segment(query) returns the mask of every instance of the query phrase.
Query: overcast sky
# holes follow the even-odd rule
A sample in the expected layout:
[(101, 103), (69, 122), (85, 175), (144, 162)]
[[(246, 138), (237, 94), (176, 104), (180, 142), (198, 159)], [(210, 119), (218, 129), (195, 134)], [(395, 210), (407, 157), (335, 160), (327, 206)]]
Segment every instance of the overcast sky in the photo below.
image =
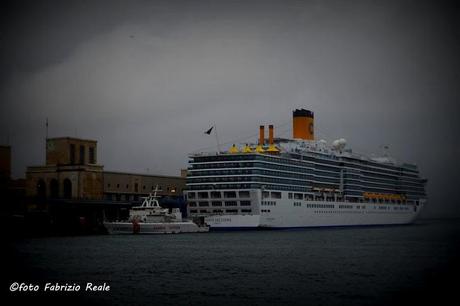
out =
[(459, 118), (460, 51), (459, 8), (447, 1), (169, 1), (15, 1), (2, 7), (0, 42), (0, 97), (1, 101), (0, 142), (13, 146), (13, 177), (24, 177), (26, 166), (44, 164), (45, 120), (49, 119), (49, 137), (71, 136), (98, 140), (98, 160), (107, 170), (178, 175), (187, 165), (187, 154), (205, 148), (215, 150), (216, 138), (202, 133), (215, 123), (219, 139), (225, 148), (237, 140), (256, 142), (259, 124), (275, 124), (275, 136), (290, 137), (292, 133), (292, 110), (301, 106), (315, 112), (317, 137), (330, 141), (346, 137), (349, 147), (359, 152), (381, 154), (383, 145), (389, 145), (391, 154), (398, 160), (416, 163), (427, 180), (430, 204), (425, 213), (429, 216), (460, 214), (460, 204), (454, 196), (458, 187), (460, 165)]

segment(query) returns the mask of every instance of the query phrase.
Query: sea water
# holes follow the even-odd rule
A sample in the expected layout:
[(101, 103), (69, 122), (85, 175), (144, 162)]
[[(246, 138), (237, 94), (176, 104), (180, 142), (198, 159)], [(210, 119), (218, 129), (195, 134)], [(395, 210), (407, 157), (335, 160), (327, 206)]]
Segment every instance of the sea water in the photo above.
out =
[[(458, 219), (442, 220), (421, 220), (412, 225), (338, 228), (321, 228), (294, 230), (252, 231), (165, 235), (142, 235), (54, 237), (11, 240), (4, 264), (4, 291), (11, 302), (56, 302), (68, 304), (145, 305), (389, 305), (433, 302), (440, 305), (452, 298), (460, 282), (456, 278), (459, 272), (460, 223)], [(14, 283), (39, 286), (37, 292), (12, 291), (8, 288)], [(43, 291), (46, 285), (80, 287), (79, 291)], [(94, 286), (110, 290), (86, 291), (88, 283)]]

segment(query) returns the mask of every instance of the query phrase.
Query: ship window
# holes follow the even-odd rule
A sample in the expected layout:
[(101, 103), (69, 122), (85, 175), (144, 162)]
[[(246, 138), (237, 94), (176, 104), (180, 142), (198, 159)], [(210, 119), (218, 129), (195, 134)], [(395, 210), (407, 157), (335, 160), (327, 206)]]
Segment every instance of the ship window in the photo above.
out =
[(208, 202), (200, 202), (198, 203), (200, 207), (205, 207), (209, 206)]
[(211, 194), (211, 198), (221, 198), (221, 192), (217, 191), (212, 191)]
[(229, 213), (236, 213), (239, 211), (236, 209), (227, 209), (226, 212)]
[(190, 209), (190, 213), (197, 213), (197, 210), (195, 209), (191, 210)]
[(207, 210), (206, 209), (202, 209), (201, 208), (200, 213), (207, 213)]
[(235, 201), (225, 201), (225, 206), (237, 206), (237, 202)]
[(239, 194), (240, 198), (249, 198), (250, 196), (250, 192), (248, 191), (240, 191)]
[(222, 206), (222, 202), (218, 201), (212, 201), (212, 206)]
[(243, 206), (250, 206), (251, 205), (251, 201), (240, 201), (240, 205)]
[(294, 193), (294, 199), (301, 200), (303, 199), (303, 194), (298, 193)]
[[(189, 192), (188, 195), (189, 200), (190, 199), (194, 199), (196, 194), (194, 193), (196, 192)], [(153, 186), (152, 187), (153, 189)]]
[(250, 213), (253, 211), (250, 209), (242, 209), (241, 212), (244, 213)]
[(224, 210), (216, 209), (212, 211), (215, 213), (222, 213), (223, 211)]
[(269, 196), (269, 192), (268, 191), (264, 191), (262, 194), (262, 198), (268, 198)]
[(189, 206), (192, 207), (196, 207), (196, 202), (189, 202)]
[(274, 198), (280, 199), (281, 197), (281, 192), (271, 192), (271, 197)]
[(207, 198), (208, 198), (208, 192), (198, 192), (198, 198), (202, 199)]
[(227, 198), (236, 198), (236, 192), (234, 191), (226, 191), (228, 192), (224, 192), (224, 197)]

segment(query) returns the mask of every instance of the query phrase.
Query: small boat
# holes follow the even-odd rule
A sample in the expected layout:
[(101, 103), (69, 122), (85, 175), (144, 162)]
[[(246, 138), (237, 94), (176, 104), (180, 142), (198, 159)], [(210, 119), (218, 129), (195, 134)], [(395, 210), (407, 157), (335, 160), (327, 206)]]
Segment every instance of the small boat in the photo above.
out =
[(170, 213), (169, 208), (162, 208), (159, 204), (156, 194), (157, 190), (155, 190), (155, 194), (153, 196), (150, 192), (149, 196), (145, 197), (141, 206), (135, 206), (130, 209), (129, 214), (129, 219), (125, 221), (105, 222), (103, 223), (109, 234), (158, 234), (181, 233), (194, 233), (209, 232), (209, 227), (203, 222), (200, 223), (182, 219), (182, 215), (179, 208), (172, 208)]

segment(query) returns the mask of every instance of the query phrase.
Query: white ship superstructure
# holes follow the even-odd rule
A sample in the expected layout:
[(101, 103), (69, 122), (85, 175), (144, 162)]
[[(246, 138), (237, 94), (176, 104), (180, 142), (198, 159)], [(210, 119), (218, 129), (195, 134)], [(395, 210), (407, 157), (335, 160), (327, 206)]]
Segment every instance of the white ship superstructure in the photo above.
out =
[(260, 127), (259, 145), (232, 146), (228, 152), (199, 153), (190, 156), (187, 180), (187, 190), (188, 212), (191, 217), (205, 217), (206, 223), (214, 229), (284, 228), (307, 227), (404, 224), (413, 222), (426, 202), (425, 185), (426, 179), (420, 178), (417, 166), (405, 163), (397, 163), (389, 157), (373, 158), (352, 152), (347, 148), (345, 139), (335, 140), (330, 147), (323, 141), (314, 140), (313, 113), (307, 110), (302, 109), (293, 111), (293, 139), (275, 139), (273, 126), (269, 125), (269, 137), (267, 142), (264, 137), (264, 126)]
[(124, 221), (119, 221), (111, 222), (105, 221), (104, 224), (109, 234), (155, 234), (178, 233), (188, 233), (207, 232), (209, 231), (209, 227), (202, 224), (197, 224), (188, 220), (183, 220), (180, 210), (174, 207), (170, 213), (168, 208), (163, 208), (160, 206), (156, 196), (158, 185), (154, 195), (150, 194), (144, 200), (141, 206), (132, 207), (129, 212), (129, 219)]

